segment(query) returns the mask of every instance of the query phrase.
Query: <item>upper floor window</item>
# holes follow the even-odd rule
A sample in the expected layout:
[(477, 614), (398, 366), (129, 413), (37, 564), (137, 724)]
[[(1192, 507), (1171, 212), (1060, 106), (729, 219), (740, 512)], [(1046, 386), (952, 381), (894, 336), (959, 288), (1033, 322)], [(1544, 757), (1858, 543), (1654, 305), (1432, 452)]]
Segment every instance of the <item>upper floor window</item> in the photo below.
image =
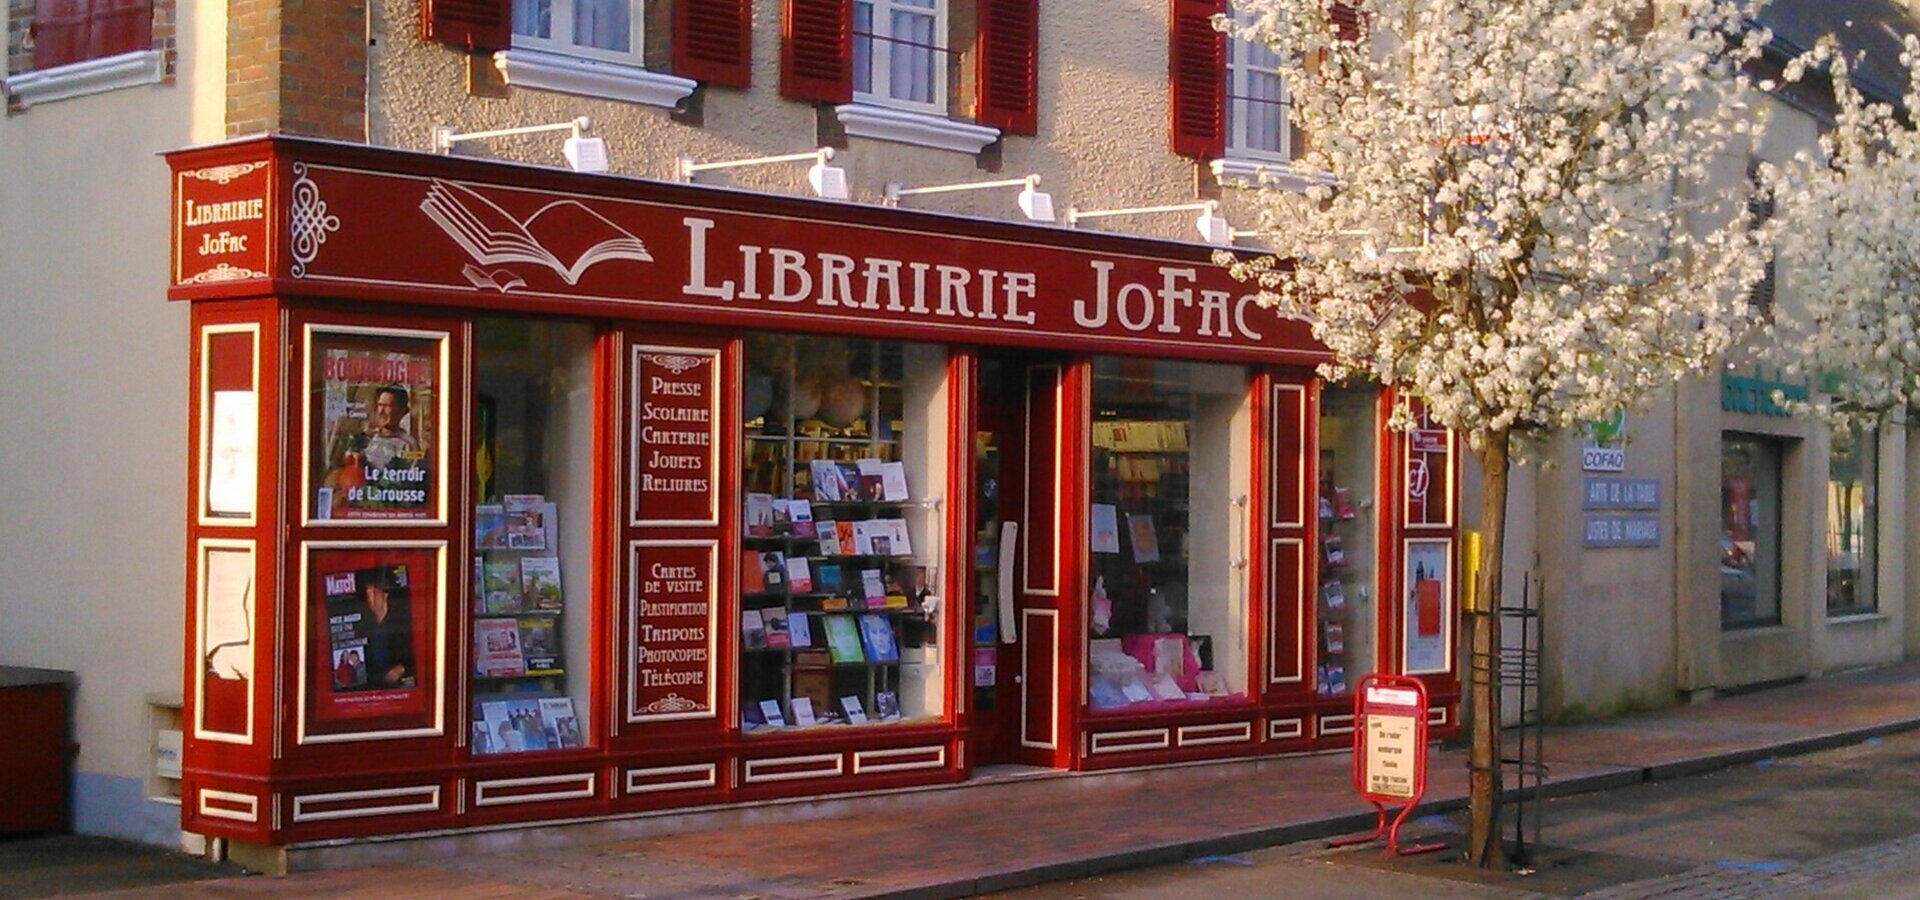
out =
[(38, 70), (151, 49), (154, 12), (154, 0), (38, 0), (32, 5), (33, 65)]
[(514, 46), (637, 65), (641, 64), (643, 53), (641, 0), (513, 0), (512, 21)]
[[(1268, 46), (1256, 40), (1234, 36), (1227, 39), (1227, 65), (1225, 91), (1226, 154), (1231, 157), (1278, 161), (1288, 160), (1291, 136), (1288, 119), (1289, 103), (1285, 87), (1278, 70), (1279, 58)], [(1240, 25), (1248, 24), (1243, 14), (1235, 13)]]
[(945, 0), (855, 0), (853, 7), (853, 94), (859, 100), (941, 114), (947, 113), (946, 80), (947, 14)]

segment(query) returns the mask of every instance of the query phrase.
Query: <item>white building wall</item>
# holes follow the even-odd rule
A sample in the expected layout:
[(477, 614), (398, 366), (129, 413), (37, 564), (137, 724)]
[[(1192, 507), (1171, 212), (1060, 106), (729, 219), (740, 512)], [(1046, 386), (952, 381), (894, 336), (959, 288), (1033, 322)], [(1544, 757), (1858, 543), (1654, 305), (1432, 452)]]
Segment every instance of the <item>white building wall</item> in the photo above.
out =
[(169, 191), (167, 168), (156, 152), (223, 137), (224, 23), (216, 4), (187, 1), (179, 4), (178, 70), (174, 81), (49, 102), (0, 119), (0, 224), (0, 459), (7, 460), (0, 492), (0, 663), (76, 671), (74, 809), (75, 830), (160, 843), (179, 841), (179, 807), (148, 800), (151, 763), (149, 698), (177, 701), (181, 683), (188, 350), (188, 309), (165, 301)]

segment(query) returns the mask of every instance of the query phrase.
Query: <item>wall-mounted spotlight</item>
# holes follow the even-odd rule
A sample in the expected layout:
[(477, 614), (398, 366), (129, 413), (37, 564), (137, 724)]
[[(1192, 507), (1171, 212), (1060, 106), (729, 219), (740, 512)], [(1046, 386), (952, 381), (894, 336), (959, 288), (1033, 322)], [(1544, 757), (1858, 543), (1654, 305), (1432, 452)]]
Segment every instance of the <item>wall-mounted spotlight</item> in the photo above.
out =
[(1120, 209), (1084, 211), (1069, 207), (1067, 214), (1067, 223), (1070, 227), (1077, 226), (1079, 220), (1127, 215), (1198, 211), (1202, 214), (1195, 221), (1195, 226), (1204, 241), (1211, 244), (1226, 245), (1231, 242), (1233, 230), (1227, 220), (1219, 214), (1219, 202), (1210, 200), (1191, 203)]
[(432, 148), (435, 153), (449, 154), (457, 143), (473, 140), (558, 131), (571, 131), (570, 136), (563, 142), (562, 153), (570, 168), (579, 172), (606, 172), (609, 167), (608, 156), (604, 140), (597, 137), (589, 137), (584, 134), (591, 126), (591, 119), (581, 115), (570, 122), (464, 133), (451, 126), (435, 126), (432, 132)]
[(845, 169), (826, 164), (834, 158), (833, 148), (821, 148), (816, 151), (718, 162), (698, 163), (683, 156), (676, 163), (676, 178), (681, 182), (692, 183), (697, 172), (741, 167), (791, 162), (814, 161), (807, 173), (809, 185), (816, 195), (827, 199), (846, 200), (849, 196), (848, 185)]
[(1051, 222), (1055, 220), (1051, 195), (1037, 190), (1041, 177), (1036, 174), (1020, 178), (981, 182), (961, 183), (910, 188), (897, 183), (888, 183), (885, 187), (885, 204), (896, 207), (900, 198), (906, 196), (1011, 187), (1022, 187), (1016, 198), (1017, 205), (1026, 218), (1033, 221)]

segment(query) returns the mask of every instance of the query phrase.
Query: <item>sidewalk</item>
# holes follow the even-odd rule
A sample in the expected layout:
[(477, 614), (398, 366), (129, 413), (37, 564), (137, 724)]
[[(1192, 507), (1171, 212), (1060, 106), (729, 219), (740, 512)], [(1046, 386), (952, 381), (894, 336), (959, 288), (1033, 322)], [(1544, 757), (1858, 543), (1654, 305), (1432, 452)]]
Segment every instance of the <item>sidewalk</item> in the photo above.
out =
[[(954, 897), (1355, 831), (1370, 824), (1371, 812), (1350, 790), (1346, 755), (1324, 755), (1114, 775), (1034, 778), (931, 793), (894, 795), (858, 805), (862, 813), (587, 844), (544, 846), (551, 839), (523, 831), (525, 850), (417, 858), (401, 864), (264, 878), (229, 879), (141, 889), (122, 896), (384, 897), (403, 884), (409, 894), (496, 898), (616, 896), (667, 898)], [(1920, 662), (1838, 676), (1607, 722), (1549, 729), (1546, 744), (1553, 795), (1601, 790), (1842, 745), (1920, 726)], [(1432, 758), (1427, 812), (1465, 806), (1465, 754), (1443, 751)]]

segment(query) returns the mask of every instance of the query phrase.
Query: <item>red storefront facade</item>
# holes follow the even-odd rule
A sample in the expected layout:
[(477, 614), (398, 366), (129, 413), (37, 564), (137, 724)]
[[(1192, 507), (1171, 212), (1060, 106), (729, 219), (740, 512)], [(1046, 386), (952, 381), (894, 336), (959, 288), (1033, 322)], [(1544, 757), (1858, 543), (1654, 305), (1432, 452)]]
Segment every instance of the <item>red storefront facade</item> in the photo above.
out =
[(1458, 446), (1444, 430), (1385, 431), (1390, 395), (1322, 385), (1312, 367), (1324, 358), (1303, 323), (1278, 319), (1192, 245), (275, 137), (174, 152), (173, 299), (191, 302), (194, 333), (183, 820), (190, 831), (271, 845), (957, 782), (988, 765), (1088, 770), (1310, 751), (1350, 744), (1350, 684), (1376, 669), (1426, 680), (1435, 735), (1457, 729)]

